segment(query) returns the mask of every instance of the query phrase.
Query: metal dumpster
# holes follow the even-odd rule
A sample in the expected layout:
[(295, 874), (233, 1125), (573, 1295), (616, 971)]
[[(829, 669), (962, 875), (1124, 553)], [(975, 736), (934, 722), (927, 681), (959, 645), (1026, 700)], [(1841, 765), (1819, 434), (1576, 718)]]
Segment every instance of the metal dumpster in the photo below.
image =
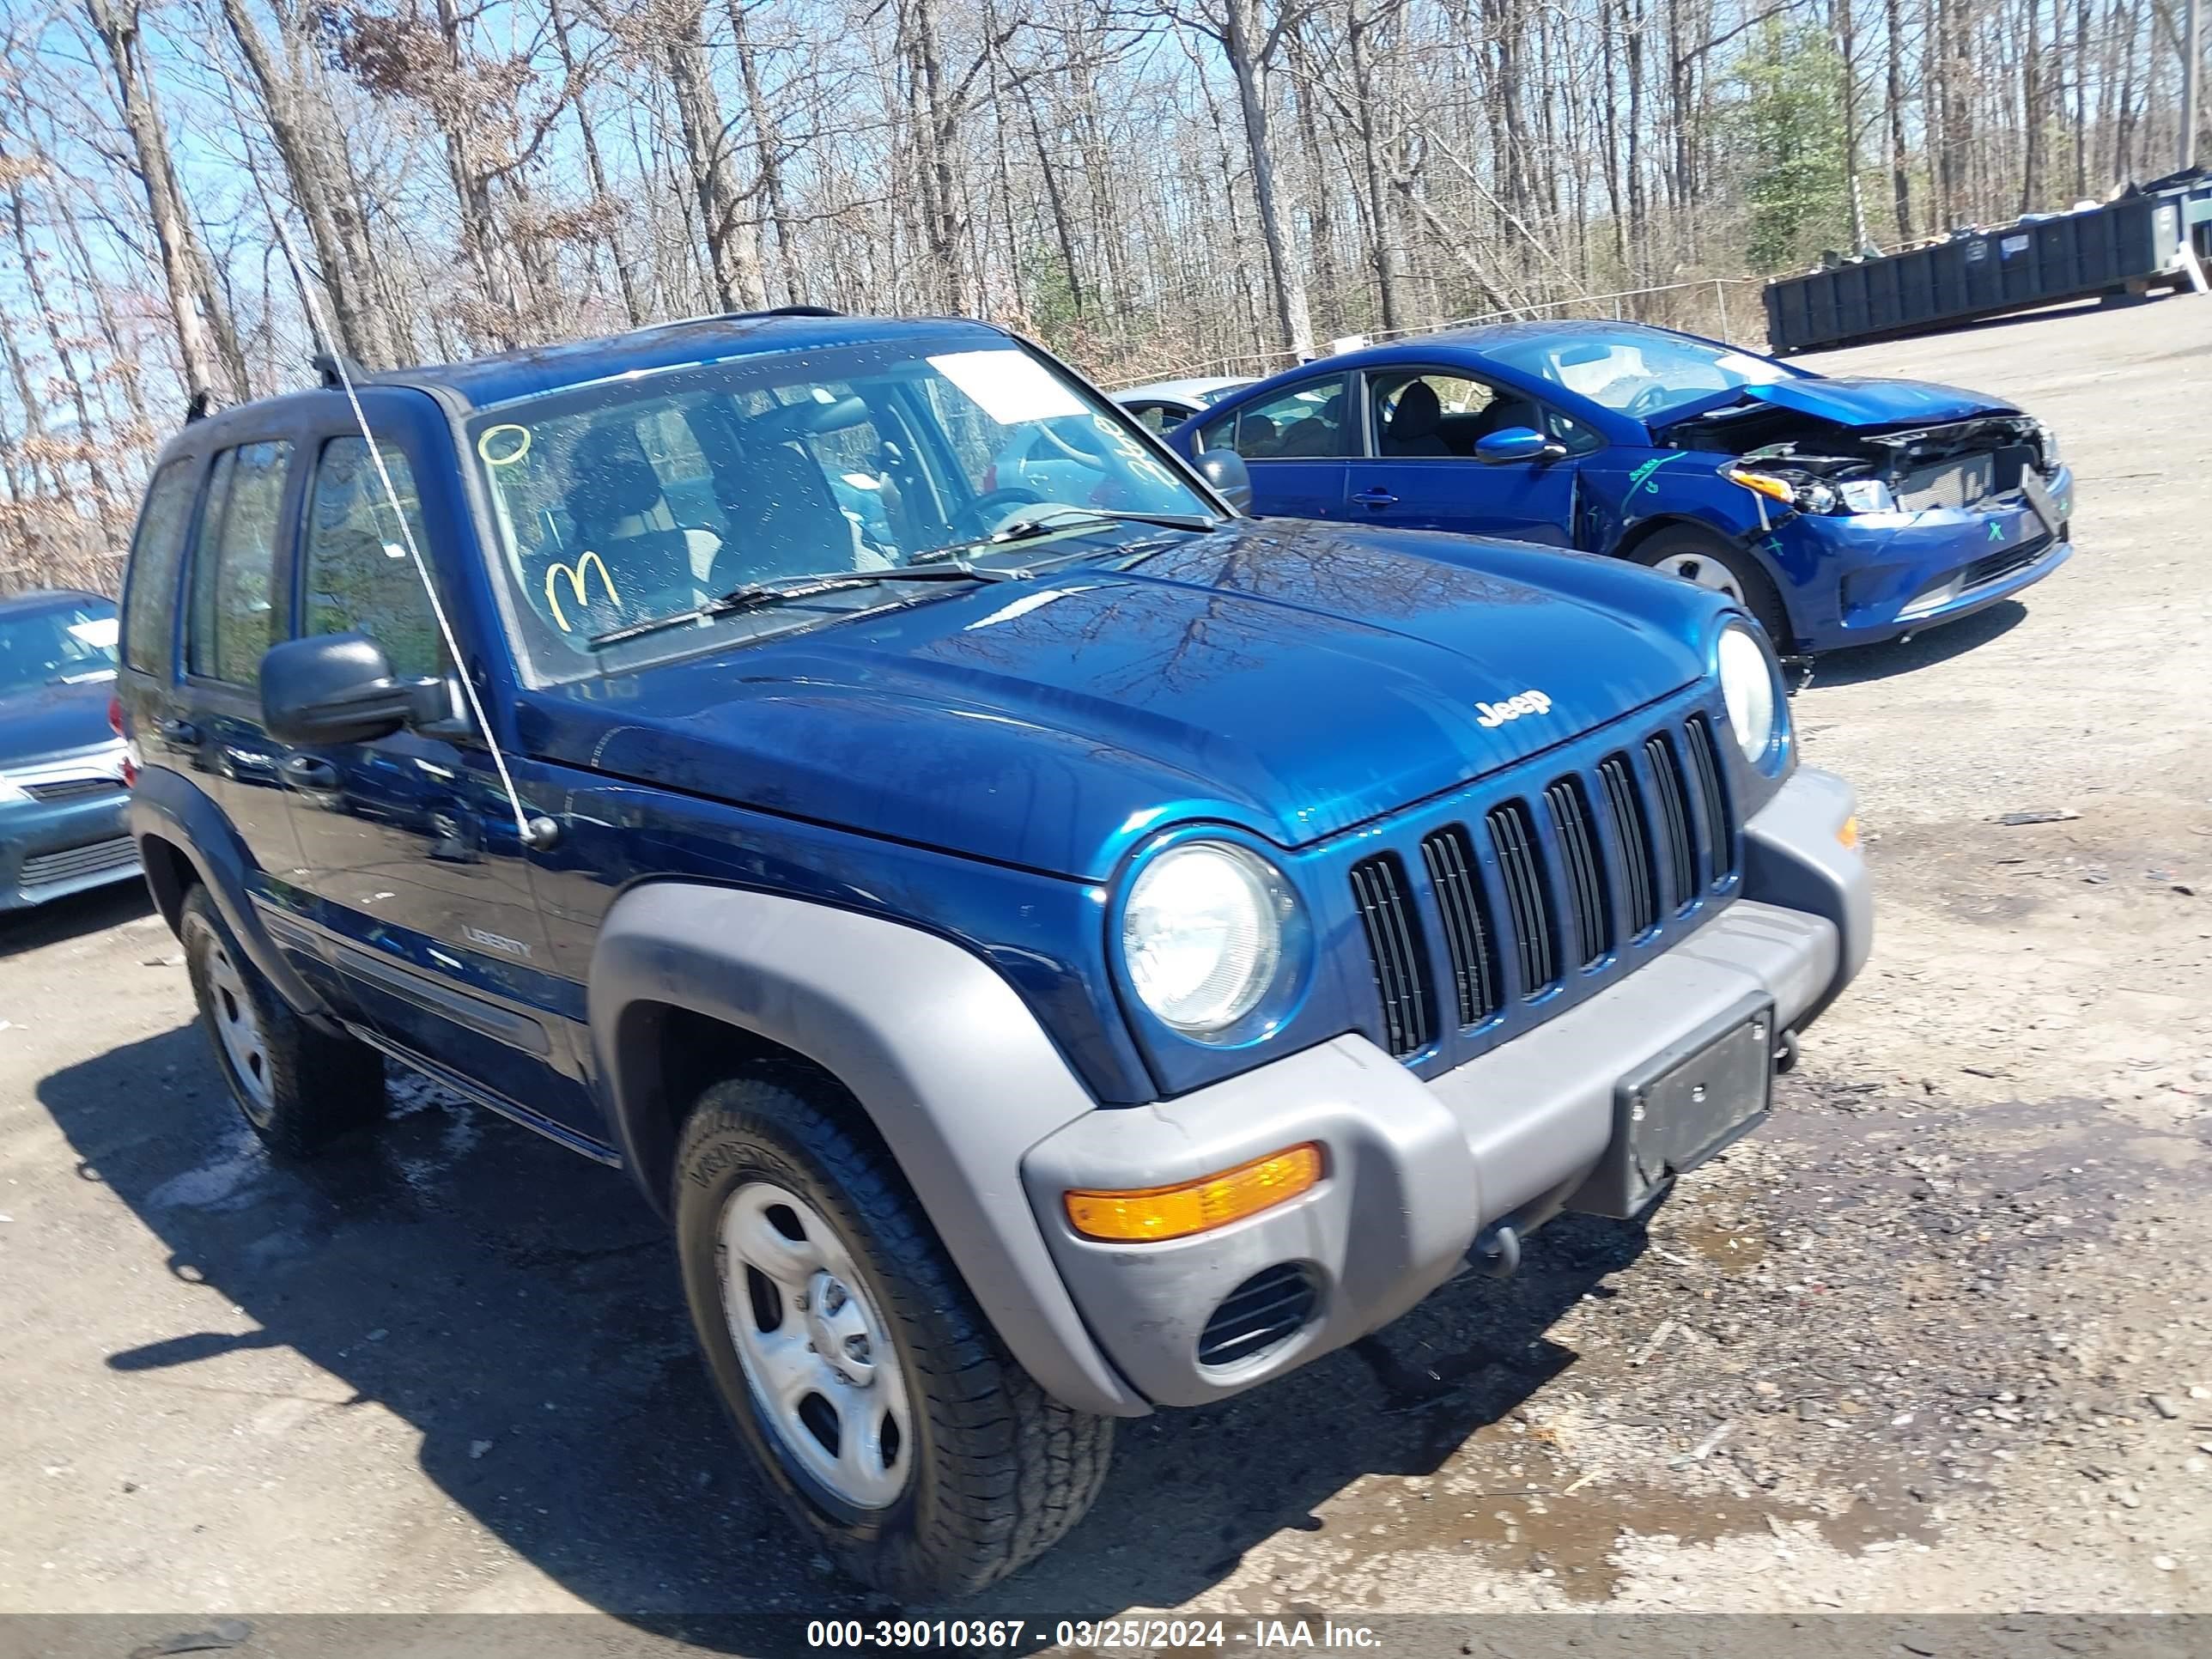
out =
[(1765, 290), (1770, 345), (1778, 354), (1947, 326), (1978, 319), (2114, 292), (2141, 291), (2145, 285), (2182, 274), (2185, 240), (2212, 275), (2212, 175), (2200, 170), (2179, 184), (2165, 181), (2091, 210), (2033, 219), (1886, 256), (1770, 282)]

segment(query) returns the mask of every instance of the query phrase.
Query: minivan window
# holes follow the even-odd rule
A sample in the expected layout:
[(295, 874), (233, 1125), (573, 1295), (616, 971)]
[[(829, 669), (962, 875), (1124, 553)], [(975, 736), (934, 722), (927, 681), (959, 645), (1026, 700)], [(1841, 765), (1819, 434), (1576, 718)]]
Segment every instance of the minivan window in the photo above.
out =
[[(428, 678), (442, 673), (446, 659), (436, 618), (363, 438), (342, 436), (325, 443), (319, 460), (303, 548), (304, 603), (301, 633), (311, 635), (360, 631), (380, 646), (396, 676)], [(410, 468), (404, 453), (388, 441), (378, 447), (416, 547), (428, 561), (429, 550)]]
[(217, 456), (194, 556), (187, 636), (187, 668), (192, 675), (247, 687), (257, 683), (260, 659), (275, 638), (274, 561), (290, 444), (272, 441), (244, 446)]
[(198, 478), (197, 461), (179, 457), (160, 467), (149, 486), (131, 549), (122, 642), (124, 660), (136, 669), (166, 677), (173, 665), (179, 568)]
[[(514, 402), (477, 416), (468, 434), (491, 502), (509, 614), (535, 674), (572, 678), (611, 666), (597, 636), (643, 621), (683, 612), (719, 594), (780, 579), (887, 569), (958, 548), (965, 557), (1025, 562), (1093, 538), (1109, 546), (1158, 528), (1081, 516), (1081, 508), (1214, 516), (1215, 507), (1111, 405), (1023, 346), (957, 337), (769, 355), (672, 369)], [(735, 636), (815, 623), (963, 590), (890, 582), (844, 586), (793, 605), (701, 624)], [(988, 540), (1003, 524), (1049, 505), (1066, 508), (1066, 522), (1000, 550)], [(697, 631), (677, 629), (618, 651), (621, 664), (696, 647)]]

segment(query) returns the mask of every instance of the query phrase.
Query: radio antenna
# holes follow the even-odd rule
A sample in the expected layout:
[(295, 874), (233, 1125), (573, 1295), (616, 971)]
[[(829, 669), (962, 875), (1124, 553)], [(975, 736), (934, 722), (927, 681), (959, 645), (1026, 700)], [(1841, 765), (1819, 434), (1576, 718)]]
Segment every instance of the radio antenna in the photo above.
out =
[(327, 327), (298, 252), (283, 224), (272, 215), (271, 222), (300, 293), (310, 327), (325, 356), (318, 366), (344, 392), (417, 578), (428, 599), (460, 689), (491, 757), (522, 844), (534, 850), (550, 847), (559, 836), (554, 819), (528, 814), (515, 788), (507, 760), (463, 660), (462, 652), (356, 393), (349, 363)]

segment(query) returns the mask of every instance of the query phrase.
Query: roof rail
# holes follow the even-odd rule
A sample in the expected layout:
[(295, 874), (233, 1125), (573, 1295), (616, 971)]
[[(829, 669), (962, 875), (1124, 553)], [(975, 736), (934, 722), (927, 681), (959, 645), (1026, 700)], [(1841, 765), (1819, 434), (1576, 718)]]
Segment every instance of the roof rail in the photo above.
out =
[(707, 313), (645, 324), (630, 331), (635, 333), (658, 331), (707, 322), (756, 320), (776, 318), (834, 318), (846, 314), (832, 308), (809, 305), (794, 304), (752, 311), (736, 311)]
[(337, 354), (326, 351), (314, 353), (310, 361), (311, 366), (318, 376), (320, 386), (325, 389), (341, 389), (349, 380), (356, 384), (367, 378), (368, 370), (349, 357), (342, 358)]
[(184, 418), (185, 423), (188, 425), (207, 417), (212, 408), (212, 394), (207, 388), (200, 388), (192, 392), (188, 398)]

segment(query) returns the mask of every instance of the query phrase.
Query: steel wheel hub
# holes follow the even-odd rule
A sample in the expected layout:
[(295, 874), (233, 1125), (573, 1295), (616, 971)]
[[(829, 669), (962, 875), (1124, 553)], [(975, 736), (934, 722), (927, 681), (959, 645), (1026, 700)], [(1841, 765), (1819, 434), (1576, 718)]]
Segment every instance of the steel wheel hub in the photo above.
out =
[(1703, 554), (1686, 553), (1665, 556), (1652, 567), (1655, 570), (1685, 580), (1710, 591), (1719, 592), (1741, 604), (1746, 599), (1741, 584), (1733, 572), (1721, 561)]
[(226, 944), (218, 938), (211, 942), (207, 958), (207, 972), (211, 994), (209, 1016), (235, 1080), (245, 1097), (245, 1109), (256, 1122), (265, 1122), (273, 1109), (273, 1091), (269, 1057), (254, 1003)]
[(910, 1394), (885, 1325), (861, 1285), (849, 1249), (818, 1211), (789, 1190), (763, 1181), (741, 1184), (726, 1201), (719, 1227), (720, 1279), (725, 1316), (761, 1423), (787, 1457), (839, 1500), (859, 1510), (879, 1510), (893, 1503), (907, 1484), (914, 1441)]

